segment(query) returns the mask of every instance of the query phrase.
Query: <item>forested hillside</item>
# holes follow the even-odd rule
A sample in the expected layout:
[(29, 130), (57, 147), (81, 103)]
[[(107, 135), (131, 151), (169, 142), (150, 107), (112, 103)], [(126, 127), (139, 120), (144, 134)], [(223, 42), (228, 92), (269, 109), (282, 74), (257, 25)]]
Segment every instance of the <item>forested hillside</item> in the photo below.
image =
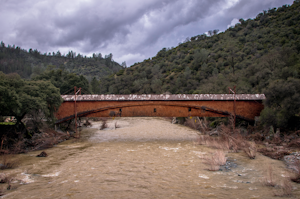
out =
[(114, 75), (101, 79), (100, 93), (110, 94), (153, 93), (160, 93), (169, 92), (174, 94), (179, 93), (228, 93), (228, 87), (237, 86), (236, 93), (265, 93), (267, 97), (266, 107), (262, 114), (262, 120), (267, 124), (272, 124), (278, 127), (297, 126), (297, 121), (299, 121), (300, 109), (300, 26), (300, 1), (296, 0), (291, 6), (285, 5), (281, 7), (270, 9), (258, 14), (256, 18), (247, 20), (239, 19), (240, 23), (217, 35), (217, 31), (209, 31), (209, 37), (205, 34), (195, 36), (174, 48), (162, 48), (155, 57), (121, 70)]
[(43, 73), (47, 69), (53, 70), (54, 69), (62, 69), (68, 71), (68, 72), (86, 76), (90, 80), (95, 76), (99, 78), (112, 74), (122, 69), (122, 66), (112, 60), (113, 56), (112, 54), (106, 55), (102, 57), (101, 53), (95, 54), (91, 57), (87, 57), (80, 54), (76, 54), (75, 52), (71, 51), (66, 55), (62, 55), (59, 51), (47, 54), (41, 54), (38, 50), (34, 50), (30, 49), (27, 51), (18, 47), (13, 46), (9, 45), (5, 46), (4, 42), (1, 42), (0, 49), (0, 71), (1, 71), (7, 74), (12, 73), (17, 73), (23, 78), (27, 79)]

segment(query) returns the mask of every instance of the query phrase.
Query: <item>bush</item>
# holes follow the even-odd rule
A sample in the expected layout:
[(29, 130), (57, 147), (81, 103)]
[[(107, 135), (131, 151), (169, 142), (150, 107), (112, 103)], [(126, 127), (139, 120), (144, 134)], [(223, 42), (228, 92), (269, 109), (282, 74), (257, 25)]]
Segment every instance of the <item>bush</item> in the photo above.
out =
[(299, 123), (300, 119), (299, 115), (300, 111), (300, 79), (288, 78), (288, 81), (280, 80), (276, 80), (272, 82), (268, 88), (264, 90), (266, 96), (266, 100), (264, 103), (266, 108), (262, 111), (261, 116), (261, 120), (263, 124), (270, 126), (272, 125), (276, 128), (281, 128), (292, 129), (299, 128)]

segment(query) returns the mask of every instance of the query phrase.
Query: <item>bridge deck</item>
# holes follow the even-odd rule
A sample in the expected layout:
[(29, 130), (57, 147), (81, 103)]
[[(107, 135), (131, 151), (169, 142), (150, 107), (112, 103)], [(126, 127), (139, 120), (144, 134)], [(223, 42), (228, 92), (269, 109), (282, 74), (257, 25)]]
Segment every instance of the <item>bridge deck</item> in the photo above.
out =
[[(144, 95), (80, 95), (76, 96), (76, 108), (78, 117), (110, 117), (114, 116), (129, 117), (149, 116), (150, 117), (186, 117), (190, 116), (209, 117), (226, 117), (229, 115), (234, 113), (234, 94), (186, 94), (170, 95), (166, 94), (160, 95)], [(236, 111), (237, 117), (252, 121), (255, 116), (259, 116), (263, 106), (262, 102), (265, 98), (265, 94), (236, 94)], [(64, 101), (56, 114), (57, 122), (55, 123), (59, 123), (75, 118), (75, 95), (62, 95)]]

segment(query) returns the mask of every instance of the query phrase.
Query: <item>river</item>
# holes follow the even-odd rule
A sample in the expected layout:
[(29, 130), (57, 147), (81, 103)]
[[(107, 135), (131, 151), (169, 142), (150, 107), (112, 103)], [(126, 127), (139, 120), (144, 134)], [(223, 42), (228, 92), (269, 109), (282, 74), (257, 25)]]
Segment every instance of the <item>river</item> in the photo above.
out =
[[(228, 160), (234, 165), (231, 170), (209, 171), (207, 165), (203, 163), (203, 156), (211, 154), (216, 150), (196, 144), (197, 136), (196, 131), (182, 125), (172, 124), (168, 121), (161, 118), (118, 118), (110, 121), (107, 129), (99, 130), (101, 122), (94, 122), (92, 127), (81, 130), (81, 140), (68, 140), (50, 149), (45, 150), (49, 157), (41, 158), (35, 157), (42, 151), (35, 151), (24, 154), (17, 155), (20, 164), (17, 168), (3, 171), (7, 175), (15, 176), (12, 185), (13, 190), (7, 191), (3, 198), (48, 198), (70, 198), (74, 199), (95, 198), (201, 198), (274, 198), (274, 193), (280, 189), (263, 185), (263, 181), (267, 168), (271, 165), (279, 181), (285, 176), (289, 175), (283, 162), (271, 159), (259, 154), (254, 160), (250, 160), (243, 152), (237, 153), (227, 153)], [(293, 198), (300, 197), (300, 188), (298, 184), (292, 183), (293, 189)], [(114, 129), (115, 121), (120, 128)]]

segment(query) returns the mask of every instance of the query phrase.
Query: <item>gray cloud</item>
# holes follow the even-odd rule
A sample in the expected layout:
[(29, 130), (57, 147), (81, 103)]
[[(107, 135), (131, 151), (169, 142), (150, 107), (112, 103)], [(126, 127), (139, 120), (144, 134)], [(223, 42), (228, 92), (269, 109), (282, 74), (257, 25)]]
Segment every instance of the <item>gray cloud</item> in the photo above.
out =
[(254, 0), (250, 1), (246, 0), (163, 0), (146, 0), (142, 1), (138, 0), (125, 0), (121, 1), (113, 0), (105, 0), (101, 1), (91, 0), (87, 1), (83, 0), (63, 0), (59, 1), (41, 0), (37, 1), (33, 0), (0, 0), (0, 30), (1, 40), (8, 44), (14, 44), (26, 49), (33, 48), (45, 52), (61, 50), (59, 51), (66, 53), (70, 50), (74, 50), (78, 53), (90, 55), (94, 52), (100, 52), (103, 54), (113, 53), (115, 60), (119, 62), (126, 61), (128, 66), (129, 65), (155, 55), (158, 51), (164, 47), (176, 46), (179, 42), (189, 37), (201, 34), (211, 29), (216, 29), (225, 30), (234, 18), (249, 18), (254, 17), (260, 12), (269, 8), (276, 7), (286, 4), (291, 4), (294, 0)]

